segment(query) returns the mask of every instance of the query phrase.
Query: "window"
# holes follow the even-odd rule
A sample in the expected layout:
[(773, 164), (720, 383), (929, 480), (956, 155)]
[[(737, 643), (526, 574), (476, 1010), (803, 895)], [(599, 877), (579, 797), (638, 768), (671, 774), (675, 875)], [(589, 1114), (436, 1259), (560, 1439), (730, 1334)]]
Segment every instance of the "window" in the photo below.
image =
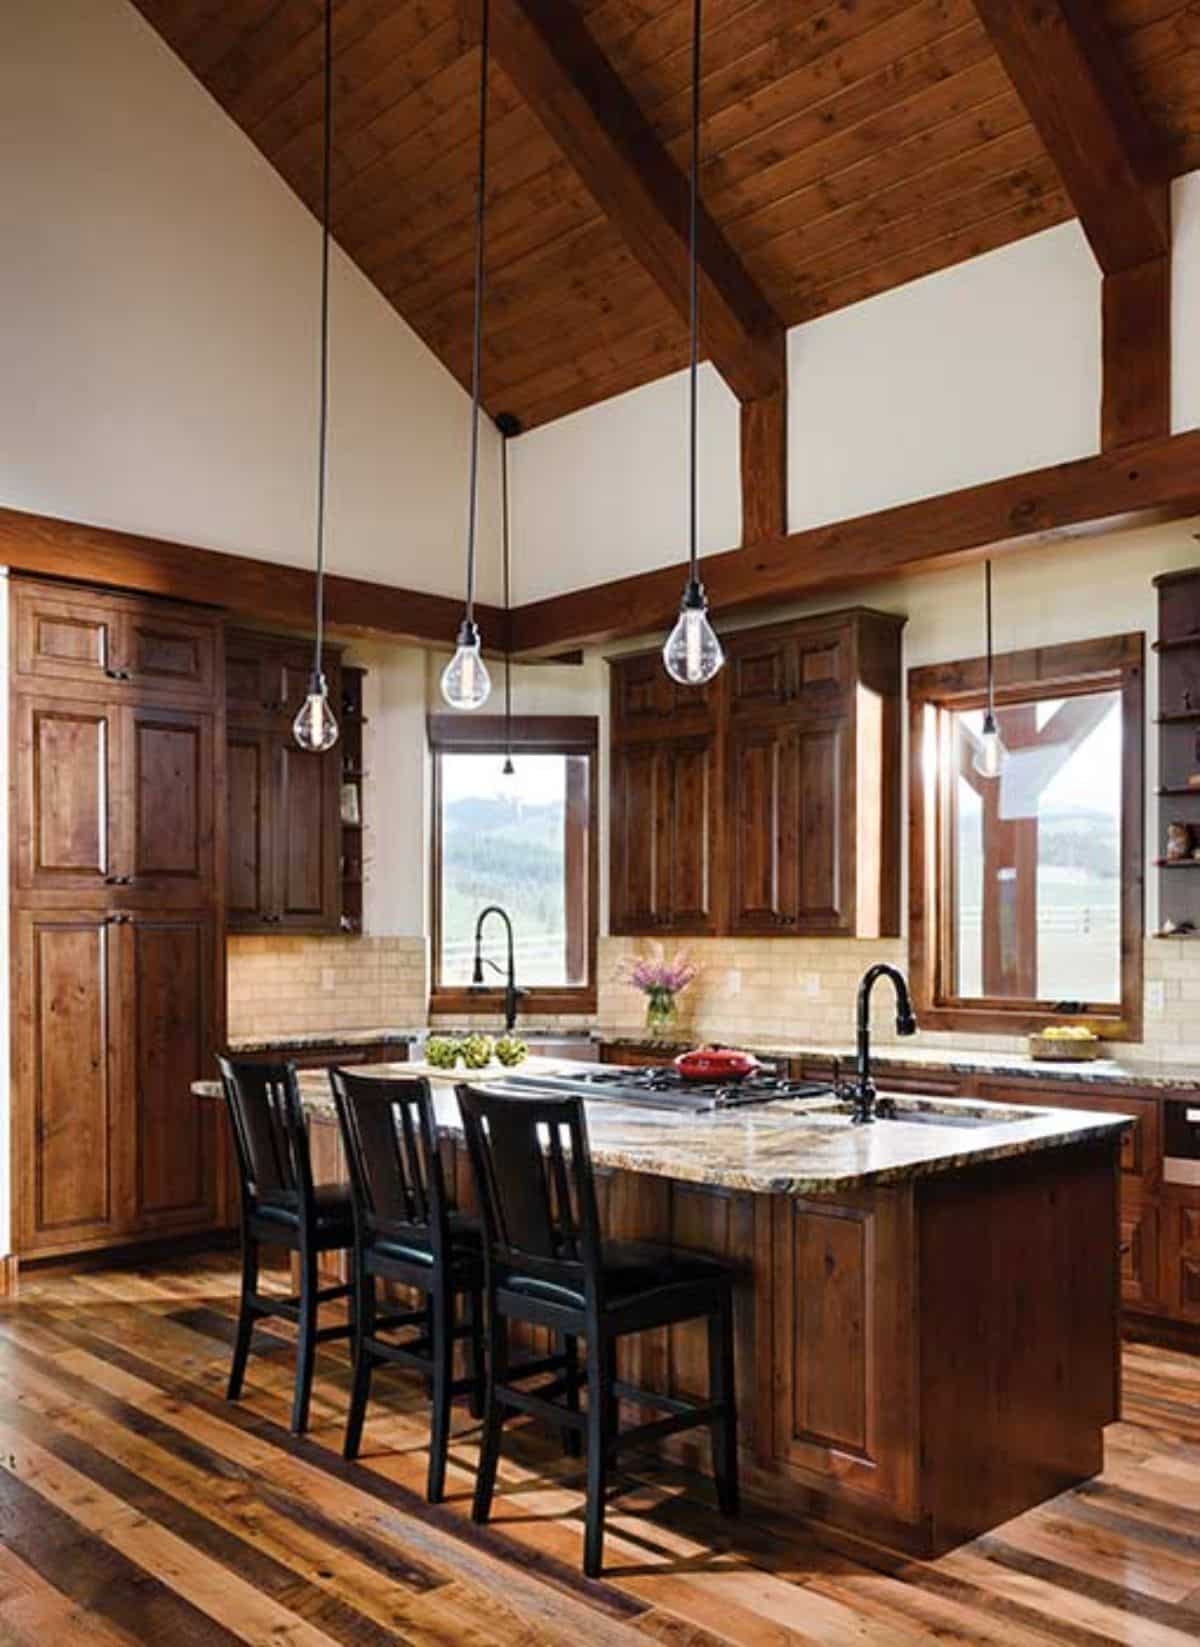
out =
[(909, 672), (911, 728), (910, 941), (914, 988), (920, 1013), (929, 1027), (1016, 1032), (1047, 1026), (1061, 1013), (1124, 1021), (1129, 1036), (1140, 1034), (1143, 843), (1142, 636), (1134, 635), (1007, 655), (996, 660), (997, 725), (1007, 754), (999, 778), (984, 778), (975, 769), (985, 698), (985, 665), (982, 659)]
[(504, 924), (494, 916), (485, 924), (482, 946), (487, 981), (483, 991), (472, 987), (476, 921), (481, 911), (494, 903), (506, 910), (512, 920), (517, 984), (528, 992), (521, 1010), (584, 1011), (594, 1008), (596, 903), (596, 721), (591, 718), (520, 717), (512, 725), (513, 776), (504, 776), (505, 728), (500, 717), (434, 716), (428, 725), (434, 762), (434, 993), (437, 1010), (470, 1013), (499, 1007), (507, 962)]

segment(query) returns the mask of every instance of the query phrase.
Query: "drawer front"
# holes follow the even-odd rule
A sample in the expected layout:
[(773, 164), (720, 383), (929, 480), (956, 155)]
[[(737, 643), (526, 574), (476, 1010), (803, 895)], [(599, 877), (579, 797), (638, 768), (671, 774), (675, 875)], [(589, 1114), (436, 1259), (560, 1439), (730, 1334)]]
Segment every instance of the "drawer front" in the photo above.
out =
[(211, 699), (216, 689), (219, 634), (215, 624), (178, 618), (149, 610), (130, 612), (124, 639), (124, 666), (132, 684), (152, 688), (156, 696), (182, 694), (192, 698)]

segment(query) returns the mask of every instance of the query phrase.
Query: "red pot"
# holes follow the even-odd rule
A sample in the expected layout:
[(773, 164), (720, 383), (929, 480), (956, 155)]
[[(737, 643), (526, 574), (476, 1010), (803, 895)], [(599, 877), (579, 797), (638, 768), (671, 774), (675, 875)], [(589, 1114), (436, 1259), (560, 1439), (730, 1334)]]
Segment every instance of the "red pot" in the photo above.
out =
[(706, 1047), (684, 1053), (674, 1060), (674, 1067), (682, 1078), (695, 1081), (739, 1080), (761, 1068), (757, 1058), (746, 1052), (733, 1049)]

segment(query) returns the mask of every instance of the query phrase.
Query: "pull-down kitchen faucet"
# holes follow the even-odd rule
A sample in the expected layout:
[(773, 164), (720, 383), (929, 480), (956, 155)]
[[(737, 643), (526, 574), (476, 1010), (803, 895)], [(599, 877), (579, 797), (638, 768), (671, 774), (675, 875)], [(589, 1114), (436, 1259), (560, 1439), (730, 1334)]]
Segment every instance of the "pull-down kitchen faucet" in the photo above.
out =
[(888, 1117), (894, 1116), (894, 1102), (888, 1097), (876, 1103), (876, 1090), (871, 1076), (870, 1025), (870, 1004), (873, 987), (880, 977), (888, 977), (894, 986), (897, 1004), (896, 1031), (899, 1036), (912, 1036), (918, 1028), (906, 979), (898, 969), (888, 963), (876, 963), (865, 972), (860, 982), (857, 998), (857, 1078), (850, 1092), (854, 1107), (855, 1124), (870, 1124), (878, 1115)]
[(511, 1033), (516, 1021), (519, 1000), (526, 992), (517, 988), (515, 976), (514, 936), (512, 923), (508, 913), (499, 905), (488, 905), (477, 916), (474, 945), (473, 987), (482, 987), (484, 983), (483, 967), (485, 963), (499, 973), (505, 975), (499, 965), (490, 959), (483, 957), (481, 947), (482, 930), (487, 917), (494, 914), (500, 917), (504, 923), (507, 934), (507, 961), (506, 984), (504, 997), (505, 1029)]

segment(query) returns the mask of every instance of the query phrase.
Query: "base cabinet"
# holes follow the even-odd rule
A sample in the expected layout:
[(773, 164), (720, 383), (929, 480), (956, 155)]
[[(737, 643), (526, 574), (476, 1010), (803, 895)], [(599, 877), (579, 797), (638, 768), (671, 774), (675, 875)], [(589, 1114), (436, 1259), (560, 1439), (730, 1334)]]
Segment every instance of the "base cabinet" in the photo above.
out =
[(217, 925), (209, 915), (26, 911), (16, 915), (17, 1017), (14, 1039), (14, 1070), (20, 1098), (14, 1132), (17, 1152), (19, 1252), (30, 1257), (81, 1250), (167, 1233), (205, 1229), (221, 1222), (221, 1147), (211, 1106), (190, 1096), (190, 1081), (210, 1074), (217, 1036), (214, 992)]

